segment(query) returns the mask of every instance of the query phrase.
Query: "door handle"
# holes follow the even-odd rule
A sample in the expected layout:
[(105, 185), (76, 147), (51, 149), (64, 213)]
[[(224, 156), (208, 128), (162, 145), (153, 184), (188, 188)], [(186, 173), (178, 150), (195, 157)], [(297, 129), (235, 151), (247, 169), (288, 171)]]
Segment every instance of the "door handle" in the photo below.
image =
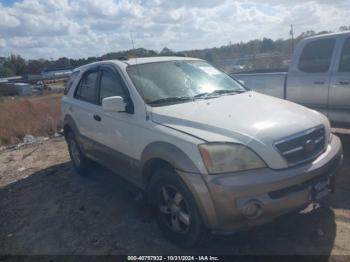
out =
[(314, 84), (317, 85), (321, 85), (325, 84), (325, 81), (319, 80), (321, 81), (314, 81)]
[(100, 116), (95, 114), (94, 116), (93, 114), (93, 118), (97, 121), (100, 122), (102, 119)]

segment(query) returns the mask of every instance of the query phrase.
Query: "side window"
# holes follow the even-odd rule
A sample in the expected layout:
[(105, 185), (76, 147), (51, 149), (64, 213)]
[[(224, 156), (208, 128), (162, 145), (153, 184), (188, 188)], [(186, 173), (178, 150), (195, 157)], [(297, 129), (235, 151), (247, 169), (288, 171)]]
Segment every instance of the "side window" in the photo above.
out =
[(85, 74), (82, 78), (79, 84), (78, 89), (76, 93), (76, 97), (79, 99), (94, 103), (96, 103), (96, 84), (98, 76), (98, 72), (97, 71), (93, 71)]
[(348, 38), (345, 42), (343, 48), (340, 63), (339, 68), (339, 72), (350, 72), (350, 38)]
[(320, 40), (316, 40), (307, 44), (304, 48), (300, 57), (299, 64), (299, 69), (304, 72), (312, 73), (323, 72), (328, 72), (331, 62), (333, 51), (335, 44), (335, 39), (322, 39)]
[(107, 97), (116, 96), (120, 96), (124, 98), (125, 98), (125, 93), (123, 89), (123, 83), (121, 78), (118, 74), (105, 70), (103, 70), (101, 75), (100, 94), (100, 103), (102, 103), (102, 100)]

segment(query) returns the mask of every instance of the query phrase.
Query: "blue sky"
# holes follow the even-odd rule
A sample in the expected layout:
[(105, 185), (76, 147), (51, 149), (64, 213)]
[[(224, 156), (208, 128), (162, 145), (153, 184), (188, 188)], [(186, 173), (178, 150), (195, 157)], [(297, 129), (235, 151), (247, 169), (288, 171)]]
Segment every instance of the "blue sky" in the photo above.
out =
[(16, 1), (14, 0), (0, 0), (0, 4), (1, 3), (5, 6), (10, 6)]
[(132, 48), (129, 34), (132, 34), (136, 47), (143, 47), (160, 51), (164, 46), (177, 51), (218, 46), (259, 38), (268, 37), (274, 39), (289, 37), (289, 28), (291, 23), (295, 27), (295, 36), (306, 30), (313, 30), (317, 31), (330, 30), (336, 31), (342, 25), (350, 26), (350, 0), (268, 0), (264, 1), (256, 0), (127, 0), (24, 0), (17, 1), (10, 0), (0, 0), (0, 56), (6, 56), (12, 53), (21, 55), (27, 58), (56, 58), (64, 56), (75, 58), (100, 55), (110, 52)]

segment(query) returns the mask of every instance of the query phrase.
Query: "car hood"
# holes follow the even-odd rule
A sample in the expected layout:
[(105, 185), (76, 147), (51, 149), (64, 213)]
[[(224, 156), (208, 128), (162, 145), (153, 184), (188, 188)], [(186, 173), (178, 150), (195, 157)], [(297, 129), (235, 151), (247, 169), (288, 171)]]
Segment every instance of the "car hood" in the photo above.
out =
[[(152, 121), (160, 124), (194, 136), (208, 142), (230, 142), (243, 144), (248, 146), (260, 155), (266, 162), (270, 162), (268, 158), (282, 158), (274, 148), (273, 143), (277, 140), (322, 124), (326, 126), (326, 133), (329, 133), (328, 120), (322, 115), (313, 110), (311, 110), (297, 104), (251, 91), (235, 95), (220, 96), (220, 97), (190, 102), (158, 107), (152, 107), (151, 112)], [(286, 164), (284, 160), (278, 164), (270, 164), (270, 168), (284, 168)]]

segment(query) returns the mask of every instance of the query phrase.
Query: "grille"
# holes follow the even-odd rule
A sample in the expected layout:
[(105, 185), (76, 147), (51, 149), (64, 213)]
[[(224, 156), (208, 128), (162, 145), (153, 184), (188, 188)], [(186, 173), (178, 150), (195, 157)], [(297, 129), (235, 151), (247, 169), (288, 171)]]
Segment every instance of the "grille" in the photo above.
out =
[(310, 161), (315, 158), (323, 152), (325, 144), (325, 130), (323, 126), (320, 126), (313, 128), (278, 141), (274, 144), (277, 149), (284, 158), (285, 158), (289, 165), (294, 165), (305, 162)]

